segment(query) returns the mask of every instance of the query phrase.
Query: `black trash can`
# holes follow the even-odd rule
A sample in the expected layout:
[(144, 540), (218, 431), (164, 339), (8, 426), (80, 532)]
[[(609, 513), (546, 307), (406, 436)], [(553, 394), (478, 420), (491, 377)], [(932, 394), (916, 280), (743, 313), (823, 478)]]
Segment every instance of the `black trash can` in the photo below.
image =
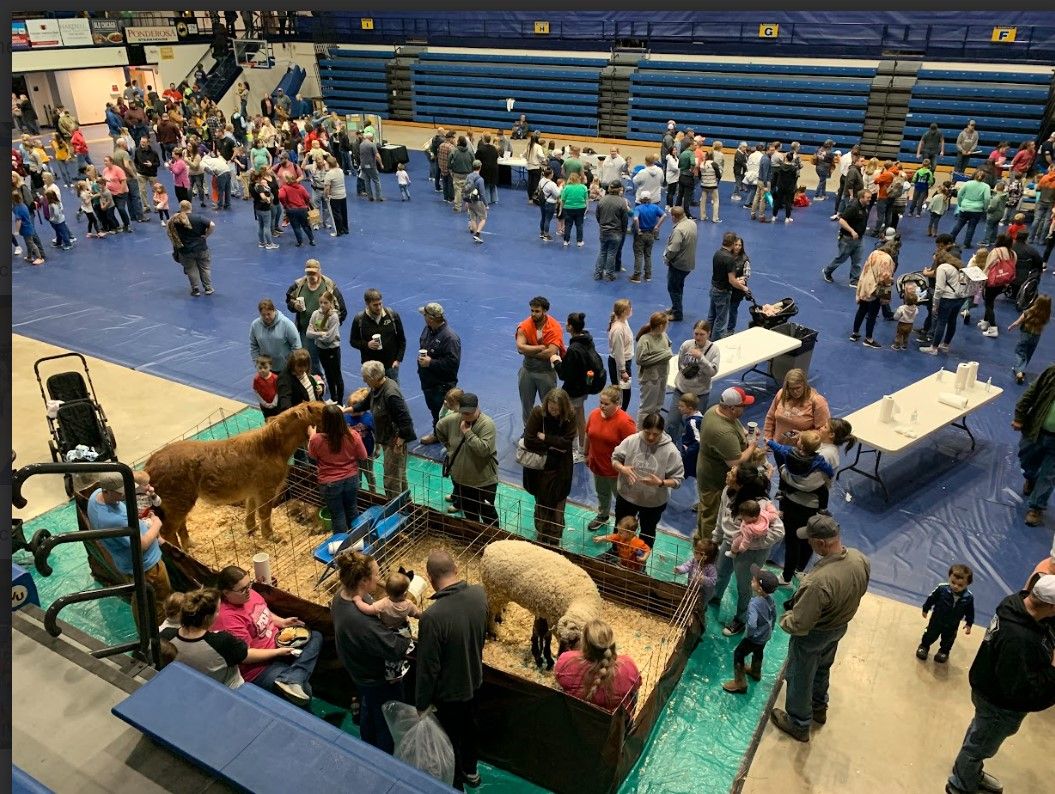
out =
[(772, 327), (772, 331), (790, 336), (801, 341), (801, 346), (797, 349), (788, 353), (779, 355), (770, 361), (770, 375), (781, 385), (788, 371), (797, 368), (801, 369), (808, 374), (813, 351), (817, 341), (818, 331), (809, 328), (792, 322), (788, 322)]

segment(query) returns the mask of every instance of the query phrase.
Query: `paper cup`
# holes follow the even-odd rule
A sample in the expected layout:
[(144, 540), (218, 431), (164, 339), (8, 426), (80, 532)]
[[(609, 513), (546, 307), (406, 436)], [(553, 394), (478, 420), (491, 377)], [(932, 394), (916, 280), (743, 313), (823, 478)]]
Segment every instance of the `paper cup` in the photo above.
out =
[(270, 584), (272, 579), (271, 575), (269, 554), (262, 552), (253, 556), (252, 560), (254, 572), (255, 581), (262, 583)]

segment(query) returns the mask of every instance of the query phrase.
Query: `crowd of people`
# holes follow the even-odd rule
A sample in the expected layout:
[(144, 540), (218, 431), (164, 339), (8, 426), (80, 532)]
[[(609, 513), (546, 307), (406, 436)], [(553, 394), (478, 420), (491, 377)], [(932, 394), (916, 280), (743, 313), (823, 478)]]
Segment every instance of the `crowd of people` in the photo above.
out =
[[(677, 570), (702, 589), (700, 617), (735, 583), (735, 611), (720, 631), (740, 638), (725, 691), (742, 694), (761, 674), (764, 646), (777, 625), (791, 636), (785, 709), (773, 709), (773, 724), (797, 740), (809, 741), (811, 724), (826, 722), (829, 669), (869, 582), (869, 559), (845, 545), (828, 495), (840, 454), (855, 442), (848, 421), (831, 416), (826, 400), (797, 368), (788, 372), (759, 430), (740, 421), (755, 398), (737, 386), (710, 395), (721, 357), (714, 343), (736, 331), (738, 306), (750, 297), (751, 266), (742, 236), (730, 230), (712, 257), (708, 312), (672, 345), (674, 325), (684, 321), (683, 286), (697, 263), (697, 215), (717, 224), (726, 164), (725, 148), (671, 122), (658, 151), (633, 172), (616, 147), (594, 167), (579, 147), (544, 142), (522, 116), (509, 137), (438, 130), (425, 146), (433, 188), (458, 213), (465, 211), (472, 239), (481, 244), (489, 206), (497, 201), (498, 159), (513, 151), (510, 140), (526, 140), (527, 198), (540, 209), (539, 238), (549, 243), (554, 219), (565, 246), (585, 247), (584, 218), (593, 206), (600, 236), (594, 279), (618, 280), (626, 236), (633, 236), (633, 285), (652, 279), (652, 249), (669, 214), (671, 230), (662, 251), (671, 305), (633, 331), (631, 299), (615, 300), (606, 330), (609, 356), (602, 360), (582, 311), (557, 320), (545, 295), (530, 299), (528, 316), (510, 331), (522, 363), (516, 377), (523, 427), (515, 455), (532, 501), (537, 542), (560, 546), (575, 465), (588, 467), (598, 504), (588, 528), (612, 565), (654, 571), (657, 529), (673, 490), (696, 478), (696, 522), (692, 555)], [(299, 245), (317, 246), (316, 231), (348, 235), (347, 176), (354, 174), (359, 198), (383, 202), (374, 129), (348, 131), (335, 113), (297, 118), (296, 97), (265, 96), (251, 118), (247, 85), (239, 87), (240, 107), (228, 120), (196, 85), (171, 85), (161, 93), (129, 87), (105, 111), (114, 150), (95, 166), (76, 121), (61, 107), (50, 144), (25, 134), (12, 150), (14, 213), (28, 260), (39, 266), (47, 259), (33, 222), (48, 219), (60, 250), (73, 246), (61, 186), (70, 189), (93, 239), (132, 231), (156, 212), (195, 297), (213, 295), (207, 239), (220, 222), (193, 209), (231, 210), (231, 197), (252, 201), (260, 249), (272, 251), (288, 226)], [(261, 299), (249, 332), (255, 391), (266, 417), (329, 394), (324, 422), (307, 444), (336, 532), (353, 524), (360, 478), (371, 475), (375, 454), (383, 458), (382, 492), (391, 499), (407, 488), (407, 444), (442, 445), (453, 490), (449, 511), (484, 524), (496, 524), (497, 454), (495, 424), (478, 397), (460, 386), (461, 342), (440, 302), (420, 306), (423, 326), (410, 361), (432, 420), (420, 440), (405, 400), (407, 330), (377, 289), (368, 289), (348, 328), (365, 386), (348, 394), (341, 371), (341, 334), (349, 313), (344, 295), (312, 257), (285, 294), (285, 315), (270, 297)], [(919, 307), (926, 309), (921, 351), (945, 354), (978, 295), (985, 307), (980, 331), (997, 337), (994, 300), (1019, 274), (1042, 270), (1055, 241), (1055, 135), (1039, 148), (1028, 142), (1007, 164), (1003, 143), (969, 180), (938, 185), (933, 168), (944, 154), (944, 136), (933, 126), (920, 142), (921, 167), (869, 160), (854, 146), (843, 156), (829, 140), (812, 155), (819, 182), (811, 200), (826, 201), (828, 179), (839, 175), (832, 220), (838, 222), (838, 253), (822, 274), (827, 282), (848, 258), (856, 302), (851, 339), (874, 349), (879, 312), (897, 321), (894, 349), (905, 349)], [(184, 658), (229, 684), (258, 683), (306, 704), (320, 639), (312, 631), (297, 655), (277, 644), (277, 633), (300, 622), (270, 614), (244, 570), (227, 568), (214, 589), (187, 595), (167, 636)], [(433, 707), (456, 749), (456, 788), (478, 784), (474, 725), (487, 611), (481, 589), (464, 581), (449, 555), (433, 552), (427, 572), (435, 603), (419, 615), (417, 707)], [(357, 552), (339, 556), (340, 590), (331, 604), (339, 655), (358, 689), (363, 740), (392, 751), (380, 706), (403, 696), (402, 679), (391, 671), (407, 652), (405, 583), (387, 572), (385, 604), (372, 602), (383, 581), (375, 560)], [(992, 628), (974, 667), (995, 666), (1001, 630), (1034, 655), (1019, 662), (1037, 682), (1039, 700), (1025, 704), (1012, 683), (972, 670), (976, 715), (947, 790), (977, 791), (983, 758), (991, 756), (1025, 713), (1055, 698), (1050, 652), (1055, 580), (1042, 576), (1029, 593), (1010, 596), (1000, 607), (1018, 628)], [(755, 220), (792, 222), (803, 162), (799, 145), (741, 143), (732, 154), (733, 201)], [(631, 660), (618, 656), (610, 626), (588, 625), (581, 646), (557, 660), (557, 682), (572, 694), (612, 709), (641, 683)], [(1050, 367), (1019, 402), (1030, 524), (1039, 524), (1055, 481), (1055, 444), (1049, 443), (1055, 375)], [(923, 606), (935, 616), (917, 651), (922, 660), (940, 636), (939, 663), (947, 660), (972, 574), (954, 565), (949, 584)], [(900, 218), (925, 213), (937, 249), (920, 285), (896, 289)], [(1021, 335), (1014, 372), (1019, 381), (1050, 315), (1050, 299), (1043, 295), (1012, 325)], [(89, 519), (99, 527), (119, 512), (124, 490), (106, 481), (92, 497)], [(158, 570), (156, 517), (143, 527), (144, 562), (156, 591), (168, 595)], [(937, 230), (955, 195), (958, 219), (948, 234)], [(961, 159), (973, 154), (972, 123), (956, 143)], [(784, 550), (782, 576), (763, 568), (779, 545)], [(772, 595), (780, 588), (795, 588), (778, 619)], [(988, 247), (966, 257), (983, 218)], [(1028, 229), (1018, 211), (1029, 191), (1036, 200)], [(176, 200), (171, 208), (159, 169), (170, 170)], [(870, 230), (880, 243), (866, 258), (863, 240)], [(410, 200), (410, 180), (403, 169), (401, 199)], [(640, 397), (637, 413), (629, 413), (635, 382)], [(964, 274), (975, 263), (982, 280)]]

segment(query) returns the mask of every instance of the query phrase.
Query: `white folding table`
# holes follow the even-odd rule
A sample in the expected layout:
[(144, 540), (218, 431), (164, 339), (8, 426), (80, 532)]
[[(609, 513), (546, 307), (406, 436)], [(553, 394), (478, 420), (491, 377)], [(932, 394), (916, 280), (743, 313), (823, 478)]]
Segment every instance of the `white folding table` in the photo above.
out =
[[(714, 343), (720, 352), (718, 371), (712, 380), (717, 381), (743, 371), (745, 375), (753, 371), (771, 378), (771, 373), (758, 369), (758, 365), (801, 347), (801, 340), (760, 327), (752, 327), (723, 338)], [(667, 387), (673, 389), (678, 369), (675, 362), (670, 368)]]
[(500, 167), (504, 166), (510, 168), (511, 187), (518, 188), (526, 186), (527, 180), (526, 167), (528, 161), (524, 158), (501, 158), (496, 162)]
[[(938, 401), (940, 393), (956, 393), (954, 388), (955, 374), (947, 371), (930, 375), (891, 394), (898, 409), (891, 423), (880, 421), (882, 399), (864, 407), (846, 416), (858, 441), (856, 456), (852, 464), (841, 469), (836, 474), (836, 480), (845, 471), (853, 471), (880, 484), (885, 498), (889, 502), (889, 492), (879, 473), (879, 465), (883, 454), (900, 454), (919, 444), (947, 425), (966, 431), (973, 449), (977, 443), (966, 422), (968, 414), (1000, 397), (1003, 389), (980, 382), (958, 394), (968, 400), (962, 409)], [(875, 454), (874, 466), (871, 472), (858, 466), (863, 454)], [(912, 436), (898, 432), (899, 428), (910, 428)], [(912, 413), (916, 412), (916, 420), (912, 421)]]

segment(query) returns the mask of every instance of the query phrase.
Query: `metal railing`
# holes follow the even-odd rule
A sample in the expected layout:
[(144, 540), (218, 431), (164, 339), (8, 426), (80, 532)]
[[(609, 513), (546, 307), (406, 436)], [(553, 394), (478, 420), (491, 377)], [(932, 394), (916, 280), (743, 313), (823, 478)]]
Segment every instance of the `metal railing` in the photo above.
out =
[[(42, 576), (50, 576), (53, 572), (48, 559), (58, 545), (125, 537), (129, 541), (133, 580), (129, 583), (71, 593), (57, 598), (46, 610), (44, 623), (46, 631), (53, 637), (61, 636), (62, 629), (58, 622), (59, 613), (69, 605), (113, 597), (131, 597), (138, 618), (136, 624), (138, 640), (105, 647), (91, 652), (94, 657), (102, 658), (130, 652), (140, 661), (160, 667), (160, 640), (154, 615), (156, 611), (153, 588), (146, 582), (139, 525), (134, 498), (125, 498), (129, 526), (121, 528), (79, 531), (55, 536), (46, 529), (38, 530), (25, 546), (33, 555), (36, 569)], [(12, 473), (12, 505), (23, 509), (28, 503), (21, 493), (23, 483), (35, 475), (116, 472), (122, 475), (125, 493), (134, 495), (135, 485), (131, 469), (126, 464), (113, 462), (88, 463), (40, 463), (27, 465)]]

